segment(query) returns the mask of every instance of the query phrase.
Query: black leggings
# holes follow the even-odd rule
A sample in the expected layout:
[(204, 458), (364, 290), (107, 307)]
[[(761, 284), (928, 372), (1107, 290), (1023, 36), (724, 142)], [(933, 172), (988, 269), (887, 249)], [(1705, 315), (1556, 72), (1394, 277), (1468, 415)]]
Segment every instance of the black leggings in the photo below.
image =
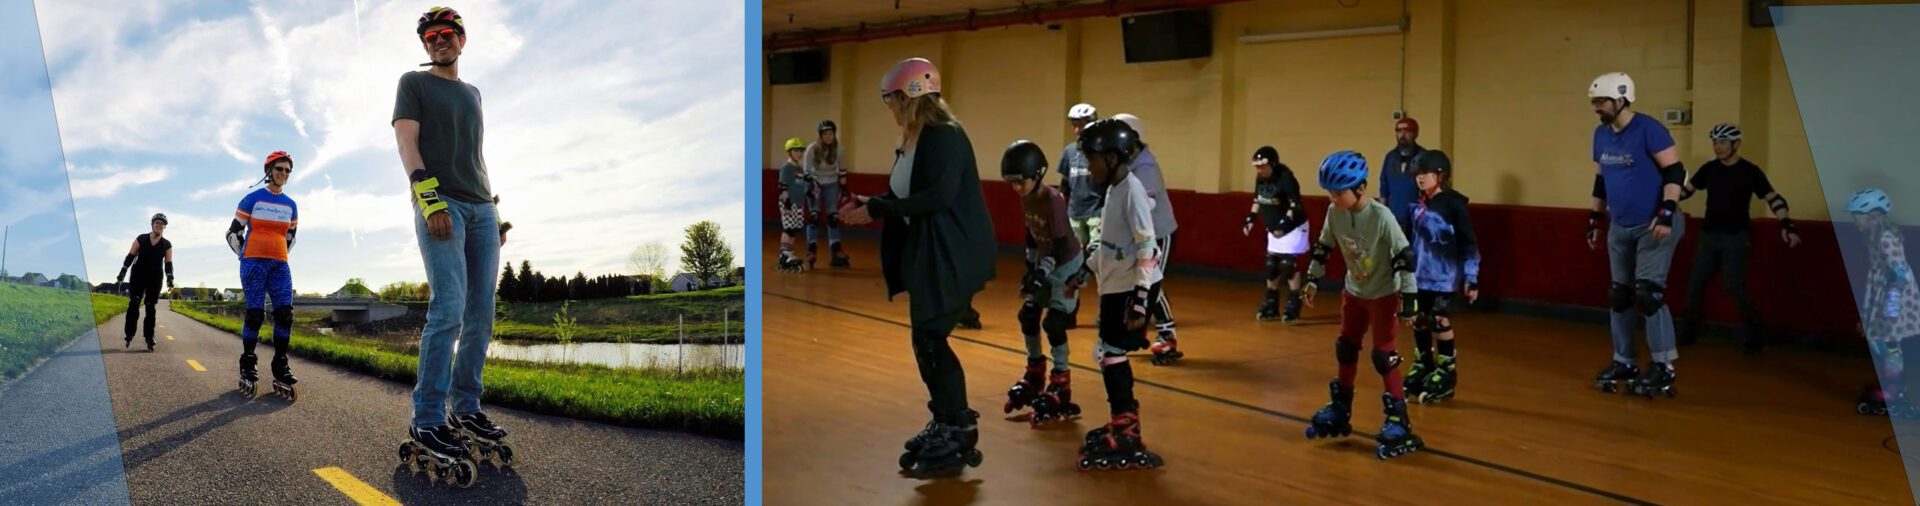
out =
[(950, 331), (936, 332), (915, 328), (912, 332), (912, 344), (920, 376), (928, 389), (932, 400), (930, 407), (937, 417), (951, 416), (968, 409), (964, 371), (948, 340)]
[(128, 311), (125, 318), (125, 338), (130, 341), (135, 335), (141, 317), (140, 308), (143, 304), (146, 310), (144, 321), (144, 339), (150, 343), (154, 342), (155, 328), (155, 308), (160, 295), (161, 281), (157, 278), (152, 280), (136, 277), (130, 286)]

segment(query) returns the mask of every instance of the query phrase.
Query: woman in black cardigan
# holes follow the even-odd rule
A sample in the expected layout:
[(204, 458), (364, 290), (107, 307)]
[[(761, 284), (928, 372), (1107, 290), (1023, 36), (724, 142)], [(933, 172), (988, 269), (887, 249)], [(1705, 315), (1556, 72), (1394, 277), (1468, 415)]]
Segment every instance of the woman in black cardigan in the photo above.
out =
[(914, 58), (899, 63), (881, 79), (882, 97), (903, 131), (886, 195), (859, 198), (839, 214), (850, 226), (883, 220), (881, 263), (889, 297), (905, 292), (909, 297), (913, 349), (920, 374), (931, 395), (932, 421), (906, 444), (908, 452), (900, 458), (902, 467), (922, 476), (955, 474), (965, 465), (979, 465), (981, 454), (976, 450), (978, 413), (968, 408), (963, 369), (947, 338), (971, 307), (972, 298), (995, 276), (996, 244), (970, 140), (941, 97), (939, 71), (926, 59)]

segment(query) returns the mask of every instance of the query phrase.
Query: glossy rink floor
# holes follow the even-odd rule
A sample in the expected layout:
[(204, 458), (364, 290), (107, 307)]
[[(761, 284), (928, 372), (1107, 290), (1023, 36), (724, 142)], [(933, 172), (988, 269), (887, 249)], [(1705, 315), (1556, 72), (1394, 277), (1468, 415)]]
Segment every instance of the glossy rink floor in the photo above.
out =
[[(1087, 350), (1096, 337), (1086, 326), (1071, 333), (1076, 399), (1088, 415), (1074, 422), (1032, 430), (1023, 415), (1001, 416), (1006, 389), (1021, 373), (1026, 357), (1017, 323), (1019, 260), (1003, 256), (997, 280), (975, 300), (987, 328), (957, 331), (952, 342), (966, 369), (969, 402), (980, 413), (984, 464), (952, 479), (920, 480), (898, 474), (901, 444), (927, 421), (926, 394), (911, 359), (906, 296), (887, 302), (872, 241), (848, 240), (854, 269), (818, 269), (800, 275), (776, 272), (777, 235), (768, 235), (763, 261), (764, 487), (769, 504), (1491, 504), (1906, 504), (1913, 500), (1888, 419), (1854, 415), (1853, 401), (1872, 370), (1866, 357), (1781, 348), (1746, 358), (1730, 343), (1709, 342), (1684, 349), (1677, 365), (1679, 397), (1653, 399), (1599, 393), (1591, 379), (1610, 357), (1605, 327), (1508, 315), (1472, 314), (1456, 317), (1461, 377), (1458, 397), (1443, 404), (1409, 408), (1413, 426), (1429, 449), (1387, 462), (1376, 460), (1371, 436), (1309, 440), (1303, 435), (1308, 417), (1327, 400), (1326, 383), (1334, 374), (1337, 297), (1324, 297), (1297, 327), (1252, 319), (1262, 293), (1257, 282), (1174, 275), (1167, 284), (1187, 358), (1172, 366), (1152, 367), (1143, 352), (1134, 359), (1145, 440), (1168, 464), (1152, 471), (1080, 472), (1076, 454), (1083, 434), (1108, 419), (1104, 392)], [(1353, 420), (1356, 430), (1373, 434), (1381, 424), (1380, 377), (1362, 363)], [(1401, 329), (1401, 354), (1411, 356), (1411, 334)], [(1089, 307), (1080, 318), (1089, 328), (1095, 312)]]

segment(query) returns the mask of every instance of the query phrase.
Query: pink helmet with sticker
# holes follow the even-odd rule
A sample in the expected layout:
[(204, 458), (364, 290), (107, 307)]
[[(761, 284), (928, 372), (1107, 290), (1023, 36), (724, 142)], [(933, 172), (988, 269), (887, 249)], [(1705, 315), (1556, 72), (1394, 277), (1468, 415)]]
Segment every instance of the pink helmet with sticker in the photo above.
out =
[(928, 94), (941, 92), (939, 71), (931, 62), (923, 58), (910, 58), (897, 64), (883, 76), (880, 85), (883, 96), (897, 91), (904, 93), (906, 97), (913, 98)]

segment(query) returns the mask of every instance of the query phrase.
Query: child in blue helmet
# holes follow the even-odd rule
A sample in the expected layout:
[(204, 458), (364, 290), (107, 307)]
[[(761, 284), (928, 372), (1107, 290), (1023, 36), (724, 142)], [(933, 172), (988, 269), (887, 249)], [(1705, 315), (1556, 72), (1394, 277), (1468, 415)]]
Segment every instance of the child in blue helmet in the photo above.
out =
[(1411, 432), (1395, 344), (1397, 320), (1410, 324), (1418, 306), (1411, 246), (1388, 207), (1364, 196), (1368, 170), (1364, 156), (1352, 151), (1341, 151), (1328, 156), (1319, 167), (1319, 186), (1328, 191), (1332, 201), (1317, 241), (1312, 247), (1310, 268), (1303, 288), (1306, 305), (1313, 307), (1318, 281), (1324, 274), (1327, 258), (1337, 245), (1343, 255), (1346, 272), (1336, 353), (1339, 364), (1339, 377), (1329, 385), (1331, 401), (1315, 413), (1306, 434), (1310, 438), (1344, 436), (1351, 433), (1351, 406), (1362, 338), (1370, 326), (1375, 340), (1371, 358), (1387, 389), (1382, 398), (1386, 418), (1378, 436), (1377, 456), (1384, 460), (1415, 451), (1424, 446), (1420, 438)]
[(1856, 410), (1861, 414), (1880, 415), (1890, 411), (1897, 416), (1909, 416), (1914, 414), (1904, 394), (1902, 342), (1920, 338), (1920, 305), (1920, 287), (1908, 262), (1899, 226), (1890, 219), (1891, 203), (1887, 195), (1878, 189), (1868, 189), (1855, 193), (1846, 205), (1868, 248), (1869, 267), (1865, 292), (1860, 300), (1862, 330), (1874, 354), (1879, 375), (1878, 385), (1869, 385)]

